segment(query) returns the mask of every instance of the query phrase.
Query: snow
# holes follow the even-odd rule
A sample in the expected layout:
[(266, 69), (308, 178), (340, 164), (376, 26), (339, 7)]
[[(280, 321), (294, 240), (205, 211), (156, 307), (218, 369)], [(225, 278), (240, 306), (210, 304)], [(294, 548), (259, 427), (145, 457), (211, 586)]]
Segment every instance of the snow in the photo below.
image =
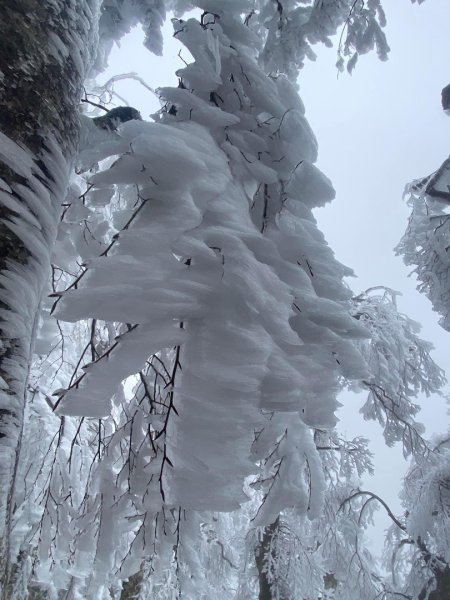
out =
[[(413, 324), (383, 297), (353, 298), (343, 279), (352, 272), (336, 260), (310, 211), (335, 197), (331, 183), (315, 165), (318, 148), (294, 84), (289, 83), (316, 39), (324, 40), (347, 17), (348, 4), (323, 1), (307, 7), (288, 2), (281, 12), (275, 2), (261, 2), (246, 26), (239, 15), (254, 4), (205, 0), (197, 5), (210, 12), (202, 22), (174, 20), (177, 36), (189, 49), (195, 62), (178, 71), (179, 88), (160, 88), (162, 108), (152, 122), (129, 121), (113, 133), (99, 131), (88, 117), (83, 117), (77, 175), (73, 174), (52, 258), (54, 295), (44, 305), (37, 349), (49, 355), (40, 355), (31, 375), (27, 427), (42, 463), (31, 460), (32, 446), (24, 450), (29, 467), (19, 490), (21, 507), (16, 516), (14, 552), (30, 543), (40, 557), (33, 576), (55, 599), (60, 589), (74, 598), (105, 599), (120, 595), (121, 580), (143, 569), (150, 573), (141, 589), (155, 597), (208, 597), (244, 597), (256, 579), (250, 568), (237, 572), (234, 562), (254, 564), (257, 532), (279, 521), (286, 532), (278, 536), (279, 547), (265, 561), (284, 561), (297, 597), (317, 597), (325, 572), (337, 575), (347, 600), (374, 597), (380, 590), (367, 556), (353, 560), (370, 513), (358, 498), (348, 500), (357, 485), (352, 478), (371, 466), (364, 440), (340, 441), (335, 431), (338, 392), (346, 385), (364, 385), (370, 393), (365, 416), (386, 418), (375, 391), (380, 387), (393, 398), (401, 390), (397, 419), (385, 421), (387, 443), (402, 439), (415, 427), (417, 444), (405, 442), (405, 451), (418, 453), (420, 434), (410, 397), (420, 388), (436, 392), (443, 382)], [(17, 313), (8, 314), (10, 331), (27, 335), (27, 317), (40, 303), (59, 212), (55, 211), (55, 188), (61, 199), (67, 179), (65, 163), (49, 137), (57, 186), (49, 191), (33, 174), (33, 161), (26, 151), (6, 141), (4, 157), (28, 177), (29, 185), (0, 191), (2, 203), (13, 212), (9, 224), (32, 252), (34, 273), (18, 265), (5, 273), (1, 299), (13, 298)], [(100, 31), (103, 48), (141, 19), (153, 51), (160, 52), (159, 28), (165, 11), (160, 1), (112, 2), (102, 12)], [(351, 17), (342, 53), (350, 60), (375, 44), (383, 57), (387, 48), (376, 24), (383, 19), (376, 0)], [(17, 291), (24, 275), (32, 285)], [(435, 478), (446, 476), (438, 464)]]
[[(5, 410), (1, 435), (2, 443), (0, 450), (0, 479), (13, 485), (17, 477), (17, 453), (22, 442), (22, 423), (25, 401), (25, 385), (30, 363), (39, 306), (47, 282), (49, 267), (50, 247), (55, 237), (58, 218), (58, 200), (64, 195), (67, 178), (68, 166), (60, 150), (55, 143), (49, 145), (49, 150), (41, 156), (45, 166), (51, 163), (54, 168), (55, 181), (49, 182), (38, 167), (32, 154), (0, 132), (0, 157), (11, 170), (27, 181), (28, 186), (21, 185), (3, 186), (0, 200), (6, 208), (13, 211), (4, 222), (30, 252), (25, 265), (9, 261), (8, 268), (1, 273), (0, 278), (2, 286), (0, 297), (4, 306), (1, 311), (3, 319), (3, 348), (14, 344), (15, 351), (3, 361), (3, 372), (8, 382), (7, 387), (3, 385), (0, 395), (0, 404)], [(5, 485), (0, 498), (0, 535), (9, 536), (11, 510), (9, 492), (11, 488)], [(53, 216), (49, 217), (48, 204), (53, 204)], [(49, 187), (43, 186), (38, 177), (45, 180)]]
[(28, 177), (31, 172), (33, 172), (42, 176), (42, 173), (35, 164), (33, 160), (32, 154), (21, 147), (0, 131), (0, 156), (3, 162), (7, 164), (12, 170), (23, 177)]
[[(117, 230), (112, 251), (95, 258), (95, 245), (88, 244), (88, 252), (82, 250), (84, 234), (77, 237), (86, 270), (75, 289), (69, 289), (56, 301), (55, 317), (72, 323), (87, 318), (133, 325), (105, 347), (106, 353), (86, 365), (67, 391), (61, 393), (58, 408), (63, 414), (105, 418), (111, 410), (111, 400), (125, 378), (140, 372), (151, 355), (178, 347), (180, 364), (167, 386), (173, 395), (164, 428), (164, 449), (161, 480), (167, 503), (194, 509), (233, 510), (247, 498), (241, 492), (244, 480), (257, 468), (251, 458), (252, 434), (265, 423), (261, 411), (276, 411), (289, 419), (298, 412), (309, 427), (334, 427), (338, 373), (360, 376), (365, 370), (350, 342), (368, 334), (348, 312), (349, 294), (341, 280), (349, 272), (335, 261), (309, 210), (332, 198), (333, 190), (328, 181), (313, 164), (318, 146), (304, 115), (303, 106), (286, 80), (276, 85), (247, 53), (229, 47), (234, 30), (244, 44), (238, 19), (229, 16), (224, 33), (221, 27), (201, 28), (193, 19), (183, 22), (179, 37), (188, 43), (198, 70), (216, 74), (204, 82), (216, 89), (221, 108), (208, 102), (201, 85), (198, 89), (164, 88), (158, 91), (176, 111), (160, 113), (157, 123), (129, 121), (109, 140), (97, 140), (88, 151), (93, 161), (120, 154), (111, 165), (89, 176), (88, 205), (80, 219), (96, 219), (89, 231), (103, 231), (97, 192), (121, 185), (126, 206), (114, 211), (113, 222)], [(285, 468), (291, 473), (279, 494), (280, 507), (289, 505), (306, 482), (293, 478), (298, 469), (295, 452), (286, 448)], [(178, 72), (185, 85), (193, 86), (191, 66)], [(308, 433), (305, 427), (297, 429), (293, 448)], [(127, 198), (132, 185), (138, 187), (138, 204), (134, 194)], [(269, 453), (277, 438), (268, 439), (265, 452)], [(70, 208), (67, 218), (76, 219), (77, 212)]]
[[(134, 328), (119, 337), (117, 350), (100, 358), (94, 363), (85, 368), (85, 372), (74, 386), (62, 395), (61, 404), (64, 414), (75, 416), (85, 416), (93, 418), (99, 418), (107, 416), (111, 410), (111, 398), (122, 381), (142, 369), (146, 360), (150, 355), (163, 349), (184, 342), (185, 332), (178, 327), (175, 327), (168, 319), (168, 322), (158, 322)], [(62, 410), (58, 408), (58, 413)]]

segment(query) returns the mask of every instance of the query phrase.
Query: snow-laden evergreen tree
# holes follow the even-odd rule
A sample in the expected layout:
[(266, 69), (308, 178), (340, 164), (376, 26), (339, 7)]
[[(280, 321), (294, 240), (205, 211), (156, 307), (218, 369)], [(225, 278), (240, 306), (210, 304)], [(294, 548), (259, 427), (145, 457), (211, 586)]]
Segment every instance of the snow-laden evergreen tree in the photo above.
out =
[[(352, 272), (337, 262), (319, 230), (311, 210), (334, 198), (331, 183), (314, 165), (318, 148), (293, 81), (315, 42), (326, 42), (342, 26), (339, 67), (353, 68), (359, 55), (375, 47), (381, 59), (388, 54), (381, 3), (327, 0), (295, 2), (203, 0), (193, 4), (203, 12), (198, 19), (173, 19), (175, 33), (195, 60), (178, 71), (179, 87), (159, 89), (162, 107), (149, 123), (137, 117), (106, 121), (96, 113), (80, 116), (80, 149), (67, 193), (67, 167), (73, 145), (60, 162), (42, 158), (33, 180), (29, 154), (5, 137), (2, 159), (22, 176), (20, 160), (26, 161), (29, 184), (6, 187), (2, 202), (13, 215), (8, 226), (40, 261), (38, 274), (7, 264), (5, 288), (10, 308), (23, 313), (23, 329), (12, 332), (30, 348), (36, 341), (36, 358), (29, 376), (30, 350), (14, 376), (22, 387), (21, 415), (13, 458), (16, 476), (7, 490), (7, 528), (1, 540), (15, 569), (2, 592), (5, 598), (25, 599), (29, 593), (51, 599), (157, 598), (255, 598), (266, 590), (273, 597), (365, 598), (389, 590), (370, 569), (371, 558), (360, 548), (368, 515), (354, 476), (371, 465), (363, 439), (342, 442), (334, 431), (337, 393), (345, 383), (358, 382), (372, 393), (367, 416), (385, 415), (388, 443), (402, 438), (406, 452), (417, 453), (422, 444), (410, 397), (420, 387), (435, 392), (443, 380), (421, 344), (409, 349), (415, 366), (388, 377), (382, 363), (404, 343), (415, 344), (408, 322), (380, 301), (352, 297), (342, 278)], [(90, 41), (76, 38), (87, 54), (75, 64), (84, 74), (102, 67), (111, 44), (138, 22), (144, 23), (147, 48), (161, 52), (160, 26), (168, 9), (185, 10), (193, 3), (153, 0), (107, 0), (82, 22)], [(42, 193), (42, 177), (57, 181), (59, 201), (45, 213), (29, 191), (35, 184)], [(49, 35), (58, 57), (68, 58), (67, 49), (50, 27)], [(74, 83), (70, 106), (72, 112), (80, 95), (81, 75)], [(400, 339), (389, 339), (389, 327), (382, 322), (387, 312)], [(17, 461), (24, 412), (27, 441)], [(31, 307), (18, 300), (31, 298), (29, 281), (39, 286)], [(47, 284), (52, 286), (51, 298), (41, 301)], [(73, 19), (76, 6), (61, 4)], [(43, 246), (35, 239), (49, 228)], [(87, 94), (97, 86), (86, 80)], [(374, 352), (366, 345), (372, 333)], [(80, 56), (77, 44), (70, 61)]]

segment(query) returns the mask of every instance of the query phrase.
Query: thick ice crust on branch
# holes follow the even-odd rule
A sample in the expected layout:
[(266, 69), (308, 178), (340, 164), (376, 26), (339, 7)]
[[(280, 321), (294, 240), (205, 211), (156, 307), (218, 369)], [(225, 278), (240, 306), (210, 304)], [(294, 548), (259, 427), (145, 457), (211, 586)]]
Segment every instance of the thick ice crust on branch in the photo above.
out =
[[(251, 29), (243, 29), (238, 18), (228, 14), (202, 25), (194, 20), (173, 22), (177, 36), (199, 60), (178, 72), (184, 86), (159, 90), (168, 105), (155, 124), (134, 121), (124, 124), (110, 151), (121, 155), (110, 168), (92, 176), (90, 182), (98, 190), (116, 184), (138, 186), (141, 210), (131, 226), (119, 233), (111, 253), (90, 261), (77, 289), (67, 290), (57, 302), (55, 315), (68, 321), (91, 318), (132, 324), (135, 329), (119, 337), (110, 352), (85, 368), (85, 373), (61, 396), (58, 411), (89, 416), (106, 415), (108, 392), (100, 399), (106, 376), (110, 394), (125, 376), (144, 368), (145, 350), (138, 357), (119, 349), (128, 336), (148, 337), (148, 355), (177, 344), (168, 333), (175, 324), (183, 335), (178, 342), (180, 368), (173, 385), (173, 411), (165, 429), (167, 455), (174, 468), (164, 471), (165, 498), (169, 504), (195, 508), (233, 510), (243, 501), (242, 480), (255, 469), (251, 454), (253, 432), (266, 426), (265, 412), (300, 413), (307, 426), (333, 427), (338, 377), (359, 378), (366, 372), (350, 340), (367, 334), (348, 312), (349, 293), (341, 278), (351, 272), (336, 261), (317, 228), (310, 209), (331, 199), (334, 193), (328, 180), (312, 165), (317, 155), (316, 142), (304, 116), (302, 105), (286, 78), (270, 79), (257, 65)], [(207, 81), (211, 89), (197, 89), (197, 72), (214, 73)], [(259, 452), (269, 451), (276, 438), (267, 438), (265, 451), (259, 443)], [(105, 158), (108, 142), (98, 147), (98, 158)]]

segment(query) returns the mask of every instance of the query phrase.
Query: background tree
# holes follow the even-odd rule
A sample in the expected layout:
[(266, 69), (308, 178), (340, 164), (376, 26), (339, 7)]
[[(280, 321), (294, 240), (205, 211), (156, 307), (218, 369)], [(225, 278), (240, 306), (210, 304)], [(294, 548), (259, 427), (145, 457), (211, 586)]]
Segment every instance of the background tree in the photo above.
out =
[(397, 253), (402, 255), (405, 263), (414, 266), (414, 270), (419, 282), (418, 289), (427, 295), (436, 311), (442, 315), (440, 323), (444, 329), (449, 329), (450, 295), (448, 277), (448, 265), (449, 219), (448, 208), (450, 200), (449, 188), (450, 184), (450, 159), (446, 159), (436, 172), (425, 178), (415, 181), (407, 186), (405, 193), (408, 197), (408, 203), (412, 210), (407, 229), (404, 235), (396, 249)]

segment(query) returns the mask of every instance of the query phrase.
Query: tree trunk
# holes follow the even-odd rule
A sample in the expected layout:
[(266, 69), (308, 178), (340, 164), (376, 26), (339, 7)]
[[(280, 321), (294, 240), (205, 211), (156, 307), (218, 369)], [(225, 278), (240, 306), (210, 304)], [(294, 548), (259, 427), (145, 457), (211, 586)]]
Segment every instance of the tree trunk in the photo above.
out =
[(425, 600), (426, 597), (428, 600), (448, 600), (450, 597), (450, 567), (446, 567), (445, 569), (441, 571), (439, 570), (435, 573), (436, 589), (430, 593), (428, 597), (427, 596), (427, 589), (422, 590), (419, 596), (419, 600)]
[(98, 0), (3, 0), (0, 4), (0, 97), (2, 108), (0, 117), (0, 598), (8, 598), (11, 555), (10, 536), (17, 468), (20, 451), (27, 383), (41, 299), (49, 280), (50, 254), (55, 238), (61, 205), (67, 185), (69, 170), (77, 142), (79, 100), (86, 71), (90, 66), (98, 15)]
[[(279, 535), (280, 521), (280, 516), (274, 522), (265, 528), (262, 540), (260, 544), (255, 551), (255, 560), (259, 576), (259, 600), (273, 600), (275, 596), (281, 600), (289, 600), (287, 590), (280, 590), (280, 582), (273, 582), (272, 586), (269, 580), (268, 565), (271, 556), (273, 560), (277, 551), (275, 538)], [(273, 588), (278, 588), (276, 592)]]
[(121, 593), (120, 600), (132, 600), (138, 598), (140, 590), (142, 585), (143, 579), (143, 572), (142, 570), (129, 577), (127, 581), (123, 583), (123, 587)]

